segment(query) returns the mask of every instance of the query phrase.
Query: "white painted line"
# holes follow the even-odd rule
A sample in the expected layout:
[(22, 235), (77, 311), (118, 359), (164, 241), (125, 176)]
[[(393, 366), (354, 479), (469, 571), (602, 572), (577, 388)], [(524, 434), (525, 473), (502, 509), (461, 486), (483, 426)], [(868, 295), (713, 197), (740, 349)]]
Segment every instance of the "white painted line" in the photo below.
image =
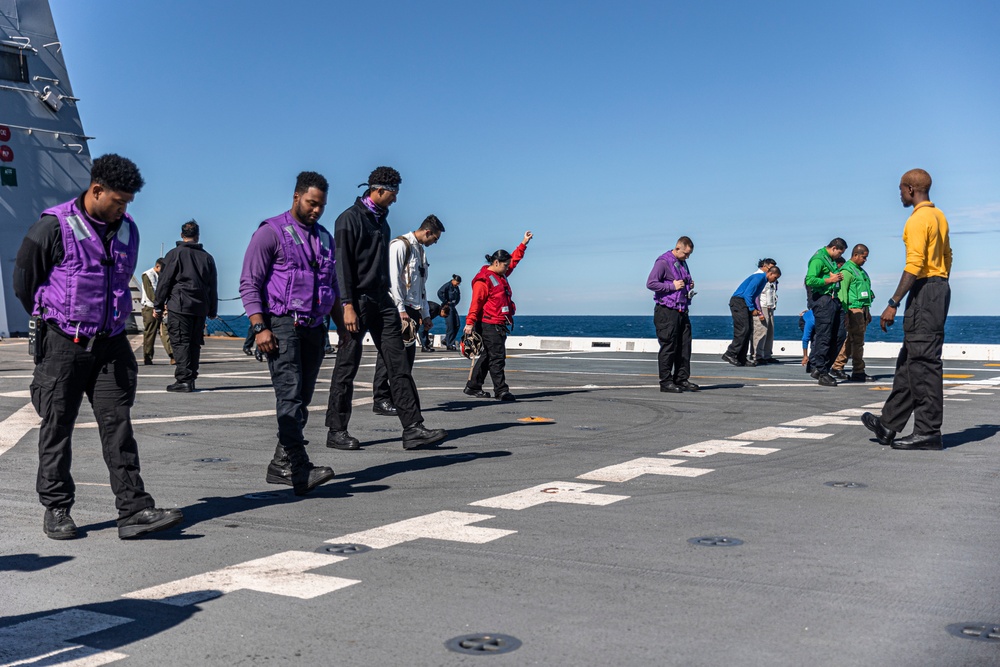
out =
[[(274, 409), (240, 413), (200, 415), (187, 415), (172, 417), (163, 417), (136, 419), (132, 420), (133, 425), (146, 424), (162, 424), (180, 422), (226, 419), (239, 419), (272, 416), (276, 415)], [(372, 396), (351, 401), (353, 406), (367, 405), (373, 402)], [(97, 428), (97, 422), (78, 423), (75, 428), (80, 429), (90, 429)], [(309, 412), (327, 411), (327, 405), (310, 405)]]
[(953, 401), (963, 402), (967, 402), (971, 401), (971, 399), (963, 398), (953, 398), (945, 396), (944, 400)]
[[(785, 387), (801, 387), (810, 385), (814, 385), (816, 389), (825, 391), (827, 388), (817, 384), (816, 381), (808, 380), (794, 383), (769, 383), (759, 386), (765, 386), (770, 388)], [(840, 382), (837, 387), (850, 387), (861, 388), (881, 385), (889, 387), (889, 383), (867, 383), (863, 385), (859, 383)]]
[(744, 432), (731, 437), (736, 440), (767, 441), (784, 438), (818, 440), (827, 438), (834, 434), (828, 433), (803, 433), (804, 428), (778, 427), (767, 427)]
[(32, 429), (40, 425), (41, 421), (32, 404), (28, 403), (0, 423), (0, 456), (14, 446)]
[(0, 667), (12, 667), (16, 665), (71, 665), (75, 667), (94, 667), (127, 658), (125, 654), (69, 643), (69, 639), (90, 634), (133, 622), (133, 619), (77, 609), (71, 609), (0, 629)]
[(884, 401), (879, 401), (881, 402), (871, 403), (861, 407), (871, 410), (872, 409), (881, 409), (884, 405)]
[(850, 409), (845, 409), (834, 412), (826, 413), (828, 415), (834, 416), (855, 417), (859, 417), (869, 410), (862, 408), (848, 408)]
[(661, 453), (661, 455), (671, 455), (700, 458), (722, 453), (729, 453), (753, 455), (765, 455), (781, 450), (776, 448), (748, 447), (753, 443), (746, 441), (720, 440), (709, 440)]
[(575, 484), (556, 481), (507, 494), (470, 503), (473, 506), (480, 506), (503, 509), (520, 510), (550, 502), (589, 505), (607, 505), (630, 497), (626, 496), (584, 492), (604, 486), (591, 484)]
[(0, 397), (15, 398), (26, 398), (30, 399), (30, 390), (17, 390), (19, 391), (0, 392)]
[(611, 482), (624, 482), (646, 474), (692, 477), (696, 477), (711, 472), (713, 469), (697, 468), (679, 468), (674, 466), (687, 462), (682, 459), (668, 459), (641, 457), (626, 462), (594, 470), (577, 476), (578, 479), (584, 479)]
[(811, 427), (831, 425), (849, 425), (856, 424), (858, 420), (849, 418), (843, 416), (827, 415), (816, 415), (782, 423), (781, 426), (804, 427)]
[(347, 557), (312, 552), (288, 551), (263, 558), (249, 561), (206, 573), (126, 594), (122, 597), (155, 601), (176, 606), (189, 606), (238, 590), (249, 590), (302, 599), (311, 599), (360, 582), (356, 580), (307, 573), (307, 571), (342, 561)]
[(468, 525), (495, 517), (491, 515), (449, 511), (437, 512), (390, 524), (369, 530), (340, 536), (325, 541), (332, 544), (347, 543), (363, 544), (374, 549), (382, 549), (418, 539), (432, 539), (479, 544), (495, 540), (517, 532), (513, 530), (480, 527)]

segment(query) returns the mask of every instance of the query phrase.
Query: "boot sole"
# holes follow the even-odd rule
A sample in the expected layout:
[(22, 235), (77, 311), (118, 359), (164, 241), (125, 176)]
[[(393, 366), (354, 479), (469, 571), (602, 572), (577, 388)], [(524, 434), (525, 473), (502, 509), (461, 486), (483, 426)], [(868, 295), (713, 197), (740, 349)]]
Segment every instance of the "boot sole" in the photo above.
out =
[(434, 437), (417, 439), (418, 440), (403, 441), (403, 448), (406, 450), (414, 449), (424, 445), (431, 444), (442, 441), (447, 437), (447, 433), (442, 434), (444, 435)]
[(44, 531), (46, 536), (54, 540), (64, 540), (75, 539), (78, 535), (76, 530), (70, 532), (54, 532)]
[(272, 484), (279, 484), (291, 486), (293, 485), (292, 481), (289, 478), (268, 474), (266, 476), (266, 482)]
[(166, 518), (151, 524), (128, 526), (119, 527), (119, 539), (130, 539), (154, 532), (165, 530), (183, 522), (183, 515)]
[(317, 487), (331, 480), (335, 477), (335, 473), (332, 471), (328, 474), (307, 485), (304, 489), (300, 487), (295, 487), (293, 484), (293, 491), (295, 496), (304, 496)]

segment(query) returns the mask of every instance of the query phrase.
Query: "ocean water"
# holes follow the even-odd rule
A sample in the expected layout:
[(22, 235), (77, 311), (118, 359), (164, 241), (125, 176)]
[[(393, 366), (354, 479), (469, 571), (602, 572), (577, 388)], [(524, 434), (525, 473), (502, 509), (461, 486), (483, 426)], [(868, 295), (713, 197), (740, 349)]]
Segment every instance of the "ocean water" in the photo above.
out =
[[(627, 338), (656, 338), (652, 314), (639, 316), (519, 316), (515, 320), (512, 335), (600, 338), (604, 337)], [(946, 323), (946, 342), (972, 344), (1000, 344), (1000, 317), (978, 316), (950, 316)], [(727, 340), (732, 338), (732, 319), (728, 316), (691, 316), (693, 338)], [(248, 328), (248, 320), (244, 315), (234, 316), (223, 316), (207, 325), (210, 333), (227, 334), (244, 337)], [(775, 321), (775, 338), (779, 340), (797, 340), (802, 338), (797, 316), (776, 316)], [(902, 342), (903, 333), (901, 316), (887, 333), (883, 333), (876, 320), (867, 328), (866, 341)], [(437, 334), (445, 334), (444, 320), (435, 319), (431, 332)]]

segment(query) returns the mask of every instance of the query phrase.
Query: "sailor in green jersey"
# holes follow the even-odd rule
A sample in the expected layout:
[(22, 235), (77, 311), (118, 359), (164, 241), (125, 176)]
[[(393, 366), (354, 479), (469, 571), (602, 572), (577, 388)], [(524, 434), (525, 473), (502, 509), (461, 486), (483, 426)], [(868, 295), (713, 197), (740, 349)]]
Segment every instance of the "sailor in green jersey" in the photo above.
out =
[(841, 271), (842, 275), (839, 291), (839, 298), (846, 315), (847, 336), (843, 347), (833, 365), (831, 374), (835, 376), (842, 375), (848, 358), (852, 360), (851, 381), (871, 381), (875, 379), (864, 372), (865, 366), (863, 355), (866, 329), (871, 320), (870, 309), (874, 296), (869, 275), (862, 267), (867, 261), (869, 250), (864, 244), (858, 244), (853, 248), (851, 259), (844, 264)]
[(834, 238), (827, 246), (818, 250), (809, 261), (805, 281), (811, 297), (810, 302), (815, 318), (814, 341), (810, 361), (813, 377), (823, 386), (836, 386), (837, 382), (829, 372), (843, 341), (842, 333), (843, 315), (838, 296), (838, 291), (842, 276), (837, 267), (836, 260), (840, 259), (846, 249), (846, 242), (841, 238)]

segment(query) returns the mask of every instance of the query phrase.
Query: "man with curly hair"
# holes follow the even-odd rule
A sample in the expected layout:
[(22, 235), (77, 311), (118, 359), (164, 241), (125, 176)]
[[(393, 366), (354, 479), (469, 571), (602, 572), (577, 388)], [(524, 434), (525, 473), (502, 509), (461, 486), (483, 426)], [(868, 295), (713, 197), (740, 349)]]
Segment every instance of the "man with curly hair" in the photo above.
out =
[(132, 305), (129, 283), (136, 266), (139, 242), (138, 228), (125, 209), (145, 183), (134, 162), (111, 153), (94, 160), (89, 188), (75, 199), (45, 210), (40, 219), (29, 229), (16, 258), (14, 292), (36, 321), (35, 368), (30, 388), (32, 403), (42, 420), (39, 436), (39, 463), (36, 488), (45, 511), (42, 531), (52, 539), (74, 539), (78, 528), (69, 514), (75, 498), (75, 485), (70, 473), (72, 432), (85, 394), (92, 405), (119, 515), (117, 523), (119, 538), (128, 539), (169, 528), (184, 520), (180, 509), (158, 509), (144, 488), (130, 414), (136, 393), (137, 361), (125, 333)]
[(387, 219), (389, 207), (395, 202), (401, 181), (399, 171), (382, 165), (370, 173), (363, 196), (339, 216), (335, 224), (336, 264), (346, 334), (341, 340), (332, 377), (326, 421), (328, 428), (327, 447), (357, 451), (361, 443), (347, 432), (352, 410), (353, 384), (362, 358), (362, 341), (366, 332), (370, 332), (388, 374), (392, 402), (403, 427), (403, 447), (408, 450), (443, 440), (448, 435), (444, 429), (427, 429), (423, 421), (417, 391), (404, 349), (400, 314), (390, 295), (389, 243), (392, 238)]

